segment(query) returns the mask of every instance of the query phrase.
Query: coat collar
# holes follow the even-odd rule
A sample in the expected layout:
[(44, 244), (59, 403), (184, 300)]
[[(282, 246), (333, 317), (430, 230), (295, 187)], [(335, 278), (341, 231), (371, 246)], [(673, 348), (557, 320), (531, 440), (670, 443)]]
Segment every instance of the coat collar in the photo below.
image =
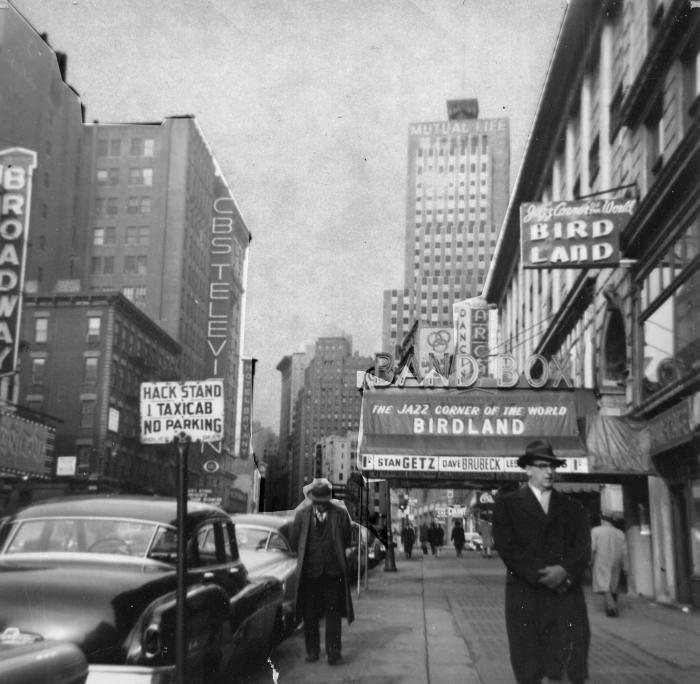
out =
[(536, 517), (549, 519), (555, 517), (560, 512), (561, 494), (554, 489), (551, 491), (548, 511), (545, 515), (544, 510), (529, 486), (526, 485), (519, 490), (519, 494), (522, 506), (525, 510)]

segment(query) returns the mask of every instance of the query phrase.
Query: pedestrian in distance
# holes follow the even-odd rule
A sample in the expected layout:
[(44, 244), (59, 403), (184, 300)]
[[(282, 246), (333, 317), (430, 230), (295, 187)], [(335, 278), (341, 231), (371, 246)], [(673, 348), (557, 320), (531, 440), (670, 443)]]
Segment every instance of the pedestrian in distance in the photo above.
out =
[(422, 522), (419, 527), (419, 538), (421, 549), (423, 555), (427, 555), (428, 551), (427, 544), (428, 546), (428, 525), (424, 522)]
[(487, 558), (492, 558), (492, 552), (493, 542), (492, 523), (488, 518), (485, 516), (481, 518), (479, 526), (479, 533), (482, 539), (481, 552), (482, 557)]
[(592, 577), (592, 588), (594, 593), (603, 594), (605, 601), (605, 609), (607, 617), (615, 617), (619, 616), (617, 601), (617, 594), (622, 572), (628, 572), (628, 559), (625, 534), (615, 526), (612, 516), (604, 514), (601, 518), (601, 524), (591, 529)]
[(451, 534), (451, 541), (453, 542), (456, 552), (457, 557), (461, 557), (465, 544), (465, 533), (460, 520), (455, 520), (453, 528)]
[(401, 537), (404, 550), (406, 558), (409, 559), (412, 557), (412, 551), (416, 536), (414, 527), (412, 526), (410, 522), (407, 522), (402, 531)]
[(587, 680), (590, 631), (582, 584), (582, 578), (590, 560), (590, 528), (587, 514), (581, 505), (553, 488), (555, 469), (566, 462), (555, 456), (551, 444), (543, 439), (528, 443), (524, 454), (518, 458), (517, 465), (527, 471), (528, 484), (515, 491), (497, 496), (494, 509), (493, 528), (495, 547), (507, 568), (505, 609), (511, 664), (518, 684), (540, 684), (544, 676), (551, 680), (561, 680), (565, 673), (572, 684), (580, 684)]
[(439, 529), (436, 523), (434, 521), (430, 523), (428, 531), (428, 543), (429, 543), (432, 555), (435, 556), (437, 552), (438, 546)]
[(437, 556), (440, 557), (440, 551), (444, 543), (444, 538), (445, 532), (443, 526), (438, 524), (436, 527), (436, 538)]
[(298, 578), (296, 604), (303, 617), (306, 654), (306, 662), (318, 661), (320, 654), (320, 639), (319, 620), (322, 615), (325, 619), (325, 647), (328, 663), (333, 666), (342, 662), (341, 623), (344, 616), (350, 625), (354, 617), (345, 549), (351, 545), (351, 518), (343, 502), (332, 498), (332, 485), (326, 478), (315, 478), (305, 492), (307, 499), (296, 508), (290, 536), (290, 545), (297, 554), (297, 574)]

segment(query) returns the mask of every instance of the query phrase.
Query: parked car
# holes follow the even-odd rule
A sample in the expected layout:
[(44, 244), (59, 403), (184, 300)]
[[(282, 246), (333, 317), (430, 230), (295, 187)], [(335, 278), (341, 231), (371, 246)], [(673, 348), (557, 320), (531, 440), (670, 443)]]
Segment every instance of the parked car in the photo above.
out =
[(358, 577), (358, 570), (361, 578), (367, 570), (367, 554), (368, 532), (367, 528), (353, 521), (352, 525), (351, 546), (346, 549), (346, 558), (348, 566), (348, 573), (349, 577), (352, 581), (356, 581)]
[(297, 582), (297, 556), (291, 549), (289, 541), (289, 531), (293, 518), (293, 511), (282, 515), (269, 513), (249, 514), (235, 514), (230, 517), (234, 524), (239, 554), (251, 577), (260, 578), (272, 576), (280, 580), (284, 589), (283, 611), (285, 635), (289, 635), (301, 621), (301, 615), (296, 613), (295, 598)]
[(63, 642), (45, 641), (38, 635), (24, 633), (14, 628), (10, 628), (0, 633), (0, 681), (6, 684), (85, 684), (88, 674), (88, 663), (83, 653), (75, 644)]
[[(176, 501), (169, 498), (121, 495), (72, 497), (31, 505), (8, 519), (0, 530), (0, 630), (13, 629), (79, 645), (89, 664), (88, 684), (124, 682), (130, 684), (171, 682), (175, 667), (176, 562), (178, 530)], [(210, 682), (229, 665), (269, 651), (279, 637), (282, 621), (282, 583), (274, 578), (251, 579), (238, 556), (233, 524), (226, 512), (209, 504), (188, 502), (185, 532), (187, 553), (186, 621), (187, 652), (185, 656), (186, 682)]]
[(379, 538), (369, 530), (368, 535), (368, 564), (369, 568), (373, 568), (381, 562), (383, 561), (386, 555), (386, 548)]
[(470, 551), (477, 551), (481, 550), (482, 546), (482, 539), (481, 535), (475, 532), (466, 532), (465, 535), (465, 548)]

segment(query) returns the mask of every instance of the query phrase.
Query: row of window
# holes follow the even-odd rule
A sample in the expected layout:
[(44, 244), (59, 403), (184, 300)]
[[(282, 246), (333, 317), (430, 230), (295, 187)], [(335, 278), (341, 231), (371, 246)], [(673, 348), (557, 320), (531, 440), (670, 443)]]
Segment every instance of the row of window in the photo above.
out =
[[(432, 243), (428, 241), (424, 242), (424, 248), (428, 249), (432, 246), (439, 249), (444, 244), (444, 247), (448, 249), (452, 247), (452, 242), (450, 238), (453, 236), (447, 235), (444, 243), (437, 239)], [(475, 246), (475, 243), (478, 247), (485, 248), (486, 242), (484, 239), (476, 241), (472, 239), (468, 239), (465, 244), (469, 248)], [(420, 244), (421, 237), (417, 235), (415, 236), (416, 253), (418, 253)], [(463, 239), (458, 239), (455, 244), (457, 248), (463, 247), (464, 243)], [(496, 243), (496, 239), (491, 239), (488, 244), (492, 247), (494, 247)]]
[[(151, 213), (152, 205), (152, 197), (130, 197), (127, 199), (126, 214), (135, 214), (146, 215)], [(116, 215), (119, 211), (119, 198), (115, 197), (99, 197), (95, 199), (95, 215)]]
[[(451, 215), (457, 214), (463, 216), (467, 213), (465, 207), (460, 207), (456, 212), (453, 207), (446, 210), (440, 208), (434, 211), (430, 208), (423, 210), (417, 208), (415, 212), (416, 216), (432, 216), (434, 212), (437, 217), (438, 217), (444, 214)], [(468, 214), (470, 218), (476, 218), (477, 209), (473, 206), (470, 206), (468, 210)], [(486, 207), (482, 206), (479, 209), (479, 215), (482, 220), (486, 218), (487, 211)]]
[[(146, 255), (123, 255), (123, 266), (121, 272), (125, 274), (146, 275), (147, 271), (147, 264), (148, 260)], [(91, 259), (91, 275), (115, 275), (115, 256), (93, 256)]]
[[(44, 343), (48, 342), (49, 319), (48, 316), (35, 316), (34, 321), (33, 341), (36, 343)], [(86, 338), (88, 342), (99, 342), (101, 330), (101, 317), (97, 316), (89, 316), (87, 319), (87, 327)]]
[(480, 148), (482, 153), (487, 152), (488, 140), (487, 136), (470, 137), (469, 141), (465, 140), (451, 144), (448, 151), (445, 147), (439, 147), (429, 144), (425, 147), (417, 147), (417, 157), (446, 156), (448, 153), (452, 158), (458, 154), (464, 155), (470, 151), (474, 155)]
[[(127, 226), (124, 235), (124, 244), (129, 245), (145, 245), (149, 243), (149, 238), (150, 226)], [(100, 246), (117, 244), (117, 230), (116, 226), (93, 227), (93, 245)]]
[[(461, 173), (466, 173), (466, 164), (461, 164), (458, 166), (454, 164), (442, 165), (442, 164), (435, 166), (430, 162), (425, 165), (419, 162), (416, 168), (417, 175), (422, 175), (424, 171), (427, 173), (432, 171), (436, 171), (439, 173), (445, 173), (446, 171), (453, 174), (456, 170)], [(487, 168), (488, 166), (486, 160), (482, 160), (480, 167), (480, 171), (483, 173), (487, 172)], [(477, 164), (472, 163), (469, 169), (471, 173), (477, 173)]]
[[(153, 186), (153, 169), (149, 167), (133, 167), (128, 170), (128, 185), (133, 186)], [(112, 186), (119, 185), (120, 181), (120, 168), (105, 168), (103, 169), (98, 169), (96, 173), (96, 184), (99, 186)]]
[[(466, 232), (470, 234), (481, 233), (487, 232), (487, 227), (490, 232), (495, 234), (497, 231), (495, 226), (487, 224), (483, 222), (469, 221), (468, 224), (463, 221), (456, 222), (458, 223), (449, 222), (445, 224), (440, 222), (435, 222), (435, 234), (441, 234), (444, 228), (445, 234), (464, 233), (466, 227)], [(426, 234), (430, 232), (433, 227), (433, 222), (416, 223), (415, 228), (420, 229), (422, 228)]]
[[(115, 157), (122, 155), (122, 140), (118, 138), (98, 138), (96, 145), (96, 152), (97, 156)], [(154, 153), (154, 138), (147, 138), (135, 137), (130, 139), (129, 154), (133, 156), (152, 157)]]

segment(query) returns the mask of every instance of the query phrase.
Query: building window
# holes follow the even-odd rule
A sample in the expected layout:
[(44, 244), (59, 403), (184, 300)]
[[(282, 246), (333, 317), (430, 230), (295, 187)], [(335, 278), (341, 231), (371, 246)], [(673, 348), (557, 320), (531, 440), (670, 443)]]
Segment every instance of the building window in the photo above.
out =
[(129, 286), (123, 288), (122, 292), (125, 297), (131, 301), (137, 304), (141, 304), (145, 302), (146, 298), (146, 287), (133, 287)]
[(149, 242), (149, 226), (128, 226), (126, 230), (126, 239), (125, 241), (127, 245), (148, 244)]
[(114, 197), (105, 198), (99, 197), (95, 199), (95, 213), (98, 215), (113, 215), (118, 213), (118, 198)]
[(41, 317), (43, 318), (35, 318), (34, 325), (34, 343), (46, 343), (48, 339), (48, 318)]
[(96, 404), (95, 400), (92, 399), (88, 400), (81, 400), (80, 427), (85, 428), (92, 428), (94, 423), (94, 419)]
[(645, 123), (647, 129), (648, 139), (648, 151), (649, 167), (652, 174), (658, 173), (663, 165), (663, 150), (664, 146), (663, 133), (663, 100), (660, 94), (652, 107), (650, 114)]
[(97, 227), (93, 229), (93, 245), (111, 245), (116, 244), (116, 227), (112, 226), (107, 227)]
[(134, 274), (145, 275), (147, 270), (147, 256), (143, 255), (126, 255), (124, 258), (124, 274)]
[(98, 357), (88, 357), (83, 361), (85, 361), (84, 370), (84, 376), (83, 380), (85, 383), (89, 383), (93, 384), (97, 382), (98, 370)]
[(121, 152), (121, 140), (117, 139), (97, 139), (97, 156), (119, 156)]
[(31, 363), (31, 380), (32, 384), (43, 384), (45, 379), (46, 358), (32, 358)]
[(137, 214), (146, 215), (151, 213), (151, 197), (129, 197), (127, 203), (127, 214)]
[(91, 275), (110, 275), (114, 274), (114, 256), (93, 256), (91, 262)]
[(119, 184), (119, 168), (110, 168), (108, 169), (98, 169), (96, 175), (96, 182), (98, 186), (114, 186)]
[(89, 316), (88, 319), (88, 323), (87, 342), (100, 342), (101, 326), (101, 317), (95, 316)]
[(129, 186), (152, 186), (153, 182), (153, 168), (144, 168), (138, 167), (136, 168), (130, 168), (129, 173)]
[(137, 156), (152, 157), (154, 150), (154, 140), (151, 138), (132, 138), (131, 143), (130, 154), (133, 156)]
[(641, 397), (645, 398), (668, 386), (691, 376), (700, 359), (700, 308), (697, 303), (700, 293), (700, 218), (696, 218), (672, 244), (653, 270), (641, 282), (641, 311), (640, 322), (644, 346), (638, 375), (642, 378)]

